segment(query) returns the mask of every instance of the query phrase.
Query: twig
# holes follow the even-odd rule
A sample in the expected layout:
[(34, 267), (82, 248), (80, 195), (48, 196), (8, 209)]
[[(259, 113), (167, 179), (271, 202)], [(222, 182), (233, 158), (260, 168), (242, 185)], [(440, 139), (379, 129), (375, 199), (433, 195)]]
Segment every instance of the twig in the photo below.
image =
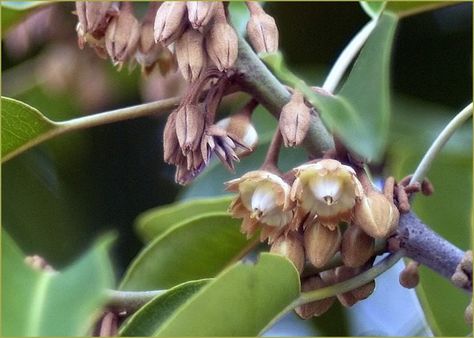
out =
[(28, 142), (9, 153), (2, 158), (2, 163), (33, 147), (50, 139), (69, 132), (112, 123), (141, 117), (154, 114), (159, 114), (168, 112), (179, 104), (180, 98), (176, 97), (166, 99), (119, 109), (109, 111), (77, 118), (62, 122), (52, 122), (56, 127), (46, 132), (40, 136)]
[(458, 128), (468, 119), (472, 116), (473, 108), (473, 102), (467, 106), (452, 119), (446, 126), (438, 136), (425, 154), (423, 158), (419, 164), (412, 177), (409, 184), (412, 184), (416, 182), (422, 182), (431, 166), (431, 165), (434, 160), (446, 143)]
[(378, 21), (375, 17), (363, 27), (350, 42), (339, 56), (334, 65), (331, 69), (322, 87), (322, 88), (331, 93), (335, 93), (334, 92), (347, 69), (368, 38), (375, 27)]

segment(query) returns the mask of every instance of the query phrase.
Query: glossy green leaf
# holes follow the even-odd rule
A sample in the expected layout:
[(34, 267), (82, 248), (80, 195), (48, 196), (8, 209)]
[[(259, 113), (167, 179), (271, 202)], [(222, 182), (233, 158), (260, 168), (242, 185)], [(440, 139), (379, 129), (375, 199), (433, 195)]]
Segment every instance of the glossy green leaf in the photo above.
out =
[(324, 122), (334, 133), (338, 135), (347, 147), (370, 161), (378, 161), (383, 153), (387, 140), (390, 117), (389, 74), (389, 66), (392, 42), (397, 22), (397, 18), (393, 15), (383, 14), (379, 20), (376, 26), (360, 53), (346, 81), (338, 94), (331, 97), (316, 93), (303, 81), (285, 67), (281, 54), (268, 54), (262, 58), (282, 80), (301, 91), (312, 105), (318, 109)]
[(211, 280), (207, 279), (201, 280), (186, 282), (176, 286), (168, 290), (164, 293), (156, 297), (141, 308), (129, 318), (125, 324), (120, 329), (120, 336), (152, 336), (169, 317), (192, 296), (198, 292), (203, 286)]
[(211, 212), (226, 212), (229, 206), (233, 196), (226, 196), (224, 197), (199, 199), (195, 199), (184, 202), (176, 202), (172, 204), (154, 208), (143, 213), (137, 218), (135, 225), (138, 234), (142, 239), (143, 241), (147, 242), (157, 237), (174, 225), (180, 223), (189, 218), (194, 218), (202, 214), (205, 214)]
[(85, 335), (105, 300), (105, 289), (111, 287), (113, 283), (113, 274), (108, 255), (111, 242), (110, 236), (102, 239), (80, 259), (65, 270), (55, 274), (36, 271), (26, 265), (23, 261), (23, 254), (6, 232), (2, 232), (2, 336), (59, 336), (68, 335), (72, 336)]
[(396, 15), (399, 17), (404, 17), (418, 14), (427, 11), (433, 10), (447, 6), (452, 5), (459, 3), (458, 1), (387, 1), (360, 1), (361, 6), (368, 15), (373, 18), (378, 16), (382, 10)]
[(176, 311), (160, 328), (154, 335), (161, 336), (257, 336), (299, 296), (299, 276), (293, 264), (284, 257), (266, 253), (260, 256), (256, 264), (246, 263), (239, 263), (231, 267), (218, 276)]
[[(472, 129), (467, 125), (458, 131), (446, 145), (441, 154), (437, 157), (428, 173), (428, 177), (435, 186), (435, 192), (431, 197), (417, 196), (414, 201), (414, 209), (419, 217), (433, 229), (445, 238), (463, 250), (470, 248), (472, 235), (470, 228), (470, 213), (472, 209), (472, 148)], [(402, 124), (397, 129), (390, 157), (391, 172), (400, 178), (414, 171), (429, 145), (449, 120), (449, 116), (436, 114), (441, 109), (429, 104), (419, 105), (418, 111), (408, 111), (405, 106), (399, 108), (406, 113), (397, 114), (397, 120)], [(423, 267), (420, 271), (420, 282), (417, 292), (431, 328), (436, 335), (447, 336), (466, 336), (469, 332), (469, 327), (464, 323), (463, 312), (470, 299), (468, 294), (454, 287), (451, 282), (428, 269)], [(419, 126), (424, 126), (421, 133)]]
[(170, 228), (160, 236), (151, 241), (135, 259), (127, 271), (120, 286), (121, 290), (149, 290), (167, 288), (191, 280), (213, 277), (229, 264), (238, 259), (249, 243), (239, 230), (241, 221), (230, 217), (229, 213), (215, 212), (201, 215), (184, 221)]
[(40, 112), (36, 109), (20, 101), (11, 98), (1, 97), (1, 129), (2, 133), (1, 138), (1, 142), (2, 162), (21, 152), (22, 148), (30, 144), (35, 144), (41, 142), (45, 135), (49, 134), (59, 127), (57, 124), (47, 118)]

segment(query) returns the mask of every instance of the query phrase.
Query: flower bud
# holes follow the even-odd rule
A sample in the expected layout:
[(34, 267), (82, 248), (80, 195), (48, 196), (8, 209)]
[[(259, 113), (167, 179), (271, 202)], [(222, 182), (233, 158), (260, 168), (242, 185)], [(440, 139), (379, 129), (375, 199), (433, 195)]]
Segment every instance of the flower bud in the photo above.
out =
[(214, 1), (187, 1), (188, 20), (191, 24), (193, 29), (198, 30), (202, 30), (209, 22), (213, 16), (218, 3)]
[(119, 65), (119, 67), (135, 53), (140, 35), (140, 26), (137, 20), (133, 15), (131, 7), (124, 5), (128, 3), (124, 3), (118, 15), (112, 19), (107, 29), (105, 39), (106, 49), (114, 65)]
[[(314, 316), (319, 316), (327, 312), (334, 302), (336, 297), (330, 297), (324, 299), (305, 304), (296, 308), (295, 311), (301, 319), (308, 319)], [(302, 291), (305, 292), (316, 290), (324, 287), (328, 285), (321, 277), (317, 276), (314, 276), (307, 278), (302, 281)]]
[(156, 14), (154, 26), (154, 33), (155, 41), (167, 46), (178, 39), (181, 35), (184, 32), (187, 20), (186, 13), (186, 2), (182, 1), (164, 1), (158, 9)]
[(306, 228), (304, 235), (305, 248), (307, 257), (314, 266), (318, 268), (323, 267), (334, 255), (340, 249), (341, 239), (341, 232), (338, 226), (333, 231), (318, 222)]
[(231, 138), (235, 139), (246, 147), (247, 149), (241, 147), (236, 149), (236, 153), (240, 158), (249, 154), (253, 152), (258, 142), (258, 136), (257, 132), (255, 128), (251, 123), (249, 116), (242, 114), (235, 114), (217, 122), (216, 125), (226, 130), (228, 135), (231, 135)]
[(367, 235), (359, 226), (355, 225), (350, 225), (345, 231), (342, 237), (341, 252), (342, 260), (344, 264), (349, 267), (357, 267), (361, 266), (368, 261), (370, 257), (374, 254), (374, 246), (375, 242), (374, 238)]
[(78, 33), (80, 49), (84, 47), (85, 42), (90, 41), (94, 43), (103, 38), (104, 36), (111, 17), (118, 13), (118, 2), (100, 1), (95, 2), (87, 1), (76, 1), (76, 13), (79, 21), (76, 29)]
[(184, 34), (178, 39), (175, 45), (175, 52), (179, 68), (185, 79), (189, 82), (193, 82), (200, 76), (206, 65), (206, 56), (203, 44), (203, 35), (199, 32), (189, 27)]
[(361, 286), (351, 291), (352, 294), (354, 298), (358, 301), (363, 300), (367, 298), (372, 294), (375, 289), (375, 280), (373, 280), (368, 283)]
[(282, 109), (279, 121), (279, 127), (286, 147), (294, 147), (301, 144), (305, 137), (310, 125), (311, 110), (304, 102), (304, 98), (301, 92), (295, 90), (290, 100)]
[(177, 110), (176, 121), (176, 132), (179, 143), (184, 154), (186, 154), (197, 149), (200, 144), (202, 135), (204, 130), (204, 115), (200, 108), (197, 105), (189, 104), (181, 107)]
[(418, 263), (414, 261), (410, 261), (402, 271), (399, 276), (399, 283), (404, 287), (409, 289), (414, 288), (419, 284), (419, 270), (418, 272), (419, 263)]
[(385, 238), (395, 229), (398, 224), (399, 218), (399, 212), (393, 203), (387, 199), (385, 195), (374, 190), (371, 190), (356, 203), (354, 210), (353, 222), (359, 226), (370, 236), (376, 238)]
[(176, 156), (177, 152), (179, 152), (179, 144), (176, 133), (176, 118), (177, 112), (175, 111), (169, 115), (164, 129), (163, 136), (163, 140), (164, 162), (171, 164), (177, 164), (177, 161), (174, 160)]
[[(232, 67), (237, 59), (238, 49), (238, 37), (234, 30), (227, 22), (222, 7), (221, 9), (221, 13), (216, 13), (215, 19), (206, 35), (206, 49), (209, 57), (219, 70), (220, 71), (226, 71)], [(221, 8), (222, 4), (218, 4)]]
[(305, 258), (304, 254), (303, 241), (300, 234), (296, 232), (290, 232), (286, 235), (282, 235), (277, 239), (274, 242), (271, 247), (270, 252), (276, 253), (282, 255), (286, 257), (291, 261), (292, 261), (299, 273), (301, 274), (303, 270)]
[[(339, 283), (349, 279), (353, 277), (357, 274), (357, 269), (351, 268), (344, 266), (340, 266), (335, 269), (335, 274), (336, 282)], [(345, 307), (350, 307), (354, 305), (358, 300), (351, 291), (349, 291), (344, 293), (338, 294), (337, 297), (340, 303)]]
[(276, 52), (278, 49), (279, 32), (274, 19), (270, 15), (266, 14), (257, 2), (247, 2), (251, 13), (251, 16), (247, 24), (247, 34), (252, 46), (257, 53), (265, 52), (268, 53)]

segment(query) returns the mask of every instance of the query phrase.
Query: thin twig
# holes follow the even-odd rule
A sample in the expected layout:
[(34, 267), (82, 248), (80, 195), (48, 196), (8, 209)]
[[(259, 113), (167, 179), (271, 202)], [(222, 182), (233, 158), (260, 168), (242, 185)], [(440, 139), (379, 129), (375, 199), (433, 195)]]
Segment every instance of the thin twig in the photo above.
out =
[(430, 168), (434, 160), (439, 153), (450, 138), (459, 127), (468, 119), (472, 116), (473, 108), (473, 103), (471, 103), (467, 106), (452, 119), (438, 136), (425, 154), (423, 158), (419, 164), (412, 177), (409, 184), (412, 184), (416, 182), (422, 182)]
[(334, 65), (330, 71), (322, 87), (322, 88), (331, 93), (334, 93), (342, 78), (347, 69), (353, 60), (367, 40), (371, 33), (374, 29), (377, 23), (377, 18), (374, 18), (363, 27), (354, 37), (339, 56)]

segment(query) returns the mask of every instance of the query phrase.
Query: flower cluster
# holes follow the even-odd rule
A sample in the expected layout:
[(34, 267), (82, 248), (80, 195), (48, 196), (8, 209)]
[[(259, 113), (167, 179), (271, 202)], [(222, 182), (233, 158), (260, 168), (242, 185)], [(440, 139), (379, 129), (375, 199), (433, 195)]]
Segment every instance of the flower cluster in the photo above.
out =
[[(301, 274), (307, 264), (322, 269), (339, 251), (344, 265), (311, 278), (302, 282), (303, 289), (317, 288), (347, 279), (370, 267), (373, 261), (375, 238), (387, 238), (395, 229), (398, 224), (399, 211), (393, 202), (393, 198), (375, 190), (361, 169), (356, 172), (353, 168), (333, 159), (321, 159), (304, 164), (293, 169), (290, 174), (282, 175), (264, 170), (252, 171), (237, 179), (227, 182), (227, 189), (238, 194), (229, 209), (233, 217), (244, 219), (240, 230), (250, 236), (259, 231), (261, 241), (267, 240), (271, 247), (271, 251), (285, 255), (292, 261)], [(367, 297), (373, 289), (372, 284), (361, 291), (354, 290), (350, 293), (337, 295), (342, 304), (350, 306), (359, 300)], [(298, 310), (302, 317), (307, 317), (308, 313), (317, 314), (328, 305), (329, 300), (325, 300), (314, 313), (310, 304)]]
[[(109, 57), (114, 64), (121, 68), (126, 63), (132, 68), (139, 63), (144, 74), (150, 74), (156, 64), (163, 74), (178, 67), (188, 86), (179, 107), (169, 115), (164, 132), (163, 141), (165, 162), (176, 166), (175, 180), (182, 185), (188, 183), (204, 169), (214, 154), (230, 171), (234, 170), (234, 162), (254, 150), (258, 139), (256, 131), (249, 121), (257, 102), (252, 99), (240, 112), (220, 121), (215, 121), (217, 110), (222, 98), (232, 88), (234, 73), (233, 68), (238, 56), (238, 36), (229, 23), (228, 5), (218, 1), (203, 2), (199, 1), (167, 1), (163, 2), (151, 2), (145, 15), (140, 22), (136, 19), (131, 2), (76, 2), (76, 11), (79, 21), (77, 25), (78, 41), (81, 48), (88, 43), (102, 57)], [(278, 31), (274, 19), (265, 12), (257, 2), (245, 2), (251, 15), (247, 25), (247, 36), (256, 52), (275, 52), (278, 48)]]

